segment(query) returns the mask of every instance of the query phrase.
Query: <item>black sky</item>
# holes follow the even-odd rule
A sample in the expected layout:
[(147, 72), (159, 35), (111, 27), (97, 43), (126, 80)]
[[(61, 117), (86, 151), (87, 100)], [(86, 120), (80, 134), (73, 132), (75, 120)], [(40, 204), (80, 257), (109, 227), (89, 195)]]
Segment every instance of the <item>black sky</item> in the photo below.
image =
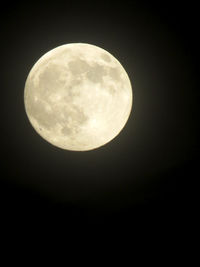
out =
[[(72, 225), (117, 225), (150, 224), (175, 230), (182, 218), (187, 215), (187, 205), (190, 185), (197, 175), (198, 152), (197, 135), (198, 121), (197, 102), (199, 98), (197, 87), (197, 7), (190, 2), (186, 4), (173, 2), (137, 1), (93, 1), (89, 2), (55, 1), (30, 2), (18, 1), (12, 4), (2, 6), (1, 15), (1, 159), (1, 178), (0, 182), (1, 198), (1, 209), (6, 221), (16, 220), (20, 223), (26, 219), (30, 224), (34, 221), (41, 223), (49, 219)], [(25, 114), (23, 98), (25, 80), (34, 63), (46, 52), (60, 45), (74, 42), (83, 42), (96, 45), (108, 51), (118, 59), (127, 71), (133, 87), (134, 101), (133, 109), (127, 125), (119, 135), (107, 145), (95, 150), (82, 153), (65, 151), (55, 147), (45, 141), (34, 131)]]

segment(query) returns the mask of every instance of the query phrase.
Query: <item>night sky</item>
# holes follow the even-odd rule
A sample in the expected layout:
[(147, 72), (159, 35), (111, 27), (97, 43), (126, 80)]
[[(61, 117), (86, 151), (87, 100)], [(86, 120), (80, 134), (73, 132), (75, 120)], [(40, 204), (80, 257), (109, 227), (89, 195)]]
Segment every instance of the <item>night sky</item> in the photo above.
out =
[[(6, 226), (14, 222), (22, 226), (56, 222), (73, 227), (98, 225), (103, 227), (115, 225), (119, 227), (134, 226), (153, 226), (166, 231), (176, 231), (180, 224), (189, 213), (188, 201), (191, 185), (197, 176), (198, 151), (199, 147), (197, 141), (198, 117), (197, 106), (199, 98), (197, 87), (197, 6), (190, 4), (181, 4), (159, 1), (119, 1), (115, 3), (111, 1), (79, 1), (40, 1), (42, 2), (18, 1), (2, 6), (1, 16), (1, 157), (0, 161), (1, 167), (0, 189), (2, 218)], [(25, 80), (34, 63), (44, 54), (57, 46), (77, 42), (93, 44), (106, 50), (116, 57), (128, 73), (132, 85), (134, 99), (133, 108), (127, 124), (118, 136), (106, 145), (92, 151), (78, 152), (63, 150), (48, 143), (37, 134), (29, 122), (25, 112), (23, 99)]]

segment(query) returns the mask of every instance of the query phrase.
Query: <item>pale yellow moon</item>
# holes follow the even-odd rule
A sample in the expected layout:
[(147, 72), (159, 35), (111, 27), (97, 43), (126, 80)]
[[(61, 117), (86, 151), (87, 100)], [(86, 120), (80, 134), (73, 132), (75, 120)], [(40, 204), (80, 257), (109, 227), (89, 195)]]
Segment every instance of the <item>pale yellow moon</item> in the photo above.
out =
[(131, 84), (127, 73), (117, 59), (105, 50), (94, 45), (82, 43), (71, 43), (65, 45), (59, 46), (43, 55), (35, 64), (28, 75), (25, 85), (24, 96), (25, 109), (29, 120), (36, 132), (48, 142), (62, 149), (77, 151), (85, 151), (95, 149), (107, 143), (117, 136), (125, 125), (129, 117), (132, 107), (133, 97)]

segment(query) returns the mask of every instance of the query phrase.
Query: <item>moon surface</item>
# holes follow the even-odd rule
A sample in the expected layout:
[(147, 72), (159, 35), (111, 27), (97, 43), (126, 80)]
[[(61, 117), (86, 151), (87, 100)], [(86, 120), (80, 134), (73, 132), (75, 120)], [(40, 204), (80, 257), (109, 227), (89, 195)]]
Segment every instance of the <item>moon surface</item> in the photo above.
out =
[(77, 151), (85, 151), (95, 149), (107, 143), (119, 134), (125, 125), (129, 117), (131, 111), (133, 98), (131, 84), (127, 73), (117, 59), (105, 50), (97, 46), (83, 43), (72, 43), (59, 46), (43, 55), (35, 64), (28, 75), (25, 85), (24, 96), (25, 109), (29, 120), (36, 132), (48, 142), (62, 149)]

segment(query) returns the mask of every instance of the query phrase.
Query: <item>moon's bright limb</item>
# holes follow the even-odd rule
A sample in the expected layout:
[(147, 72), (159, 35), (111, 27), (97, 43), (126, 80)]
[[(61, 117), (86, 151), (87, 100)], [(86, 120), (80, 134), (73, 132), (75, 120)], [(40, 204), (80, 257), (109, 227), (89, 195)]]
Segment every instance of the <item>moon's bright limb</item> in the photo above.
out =
[(73, 43), (60, 46), (48, 52), (38, 60), (31, 70), (26, 81), (24, 94), (25, 108), (28, 117), (32, 125), (39, 135), (52, 144), (63, 149), (79, 151), (91, 150), (99, 147), (107, 143), (119, 134), (126, 123), (130, 114), (132, 105), (132, 90), (130, 81), (126, 72), (118, 60), (109, 53), (103, 49), (93, 45), (81, 43)]

